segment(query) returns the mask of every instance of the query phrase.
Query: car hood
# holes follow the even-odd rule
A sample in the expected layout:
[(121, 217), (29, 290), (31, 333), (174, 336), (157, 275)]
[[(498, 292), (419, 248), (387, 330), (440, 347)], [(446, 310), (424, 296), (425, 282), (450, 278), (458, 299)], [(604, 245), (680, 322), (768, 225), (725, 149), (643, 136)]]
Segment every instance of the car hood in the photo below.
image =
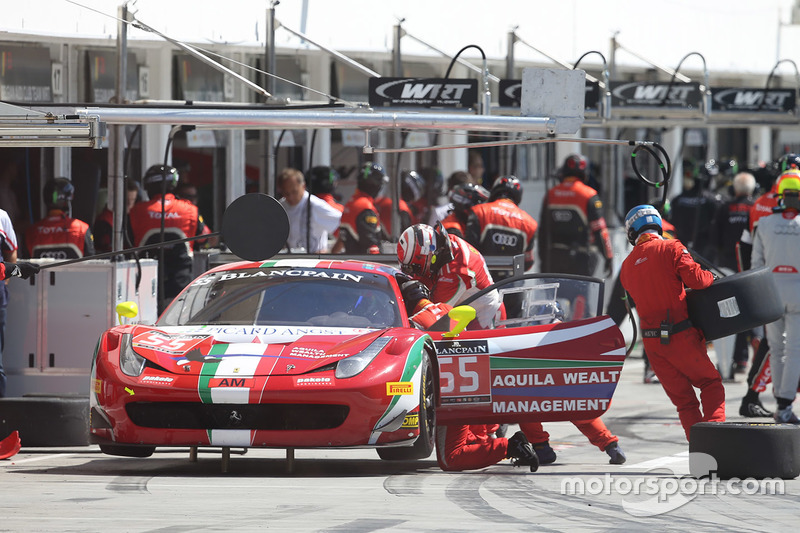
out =
[(137, 326), (130, 330), (132, 348), (140, 355), (171, 373), (190, 374), (202, 374), (204, 365), (224, 363), (235, 372), (244, 367), (254, 375), (295, 375), (309, 372), (361, 351), (385, 331), (353, 328), (306, 327), (226, 326), (155, 327), (150, 326)]

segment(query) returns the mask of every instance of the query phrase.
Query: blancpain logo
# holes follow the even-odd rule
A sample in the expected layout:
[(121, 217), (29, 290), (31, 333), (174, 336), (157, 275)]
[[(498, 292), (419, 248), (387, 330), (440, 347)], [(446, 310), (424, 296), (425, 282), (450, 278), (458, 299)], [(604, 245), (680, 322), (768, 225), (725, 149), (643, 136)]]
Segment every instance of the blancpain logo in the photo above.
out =
[(488, 354), (488, 341), (440, 341), (435, 343), (437, 352), (437, 355), (456, 355), (479, 354)]

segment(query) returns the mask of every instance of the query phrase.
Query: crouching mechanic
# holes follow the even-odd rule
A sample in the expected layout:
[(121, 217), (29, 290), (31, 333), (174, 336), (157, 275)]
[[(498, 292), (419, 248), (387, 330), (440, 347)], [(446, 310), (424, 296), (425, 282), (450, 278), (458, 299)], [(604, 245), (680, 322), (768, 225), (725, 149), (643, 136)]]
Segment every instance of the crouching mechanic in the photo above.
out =
[[(636, 303), (641, 323), (643, 341), (651, 366), (671, 401), (676, 407), (688, 441), (691, 426), (701, 421), (725, 422), (725, 393), (719, 373), (707, 355), (705, 338), (701, 330), (692, 325), (688, 316), (685, 285), (694, 290), (705, 289), (713, 283), (714, 277), (710, 272), (702, 270), (679, 239), (663, 239), (661, 217), (653, 205), (639, 205), (630, 210), (624, 219), (628, 240), (634, 247), (623, 263), (620, 273), (620, 282)], [(700, 389), (699, 402), (693, 387)]]
[[(523, 432), (518, 432), (510, 438), (494, 437), (486, 431), (485, 426), (452, 424), (436, 426), (436, 446), (437, 462), (443, 471), (458, 471), (484, 468), (496, 464), (504, 459), (509, 458), (514, 466), (529, 466), (531, 472), (538, 470), (539, 462), (537, 455)], [(453, 306), (440, 302), (433, 302), (428, 288), (419, 280), (410, 279), (402, 284), (401, 290), (406, 308), (411, 320), (422, 329), (429, 329), (440, 318), (446, 315)]]

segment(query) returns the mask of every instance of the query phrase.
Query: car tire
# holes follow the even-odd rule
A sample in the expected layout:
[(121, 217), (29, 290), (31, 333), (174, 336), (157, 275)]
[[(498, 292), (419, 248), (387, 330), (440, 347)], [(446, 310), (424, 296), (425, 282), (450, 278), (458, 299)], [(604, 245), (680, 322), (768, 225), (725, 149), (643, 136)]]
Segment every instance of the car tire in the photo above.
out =
[(690, 433), (690, 473), (695, 477), (703, 477), (709, 475), (706, 463), (693, 457), (691, 453), (706, 453), (716, 460), (717, 471), (716, 476), (721, 479), (744, 478), (762, 479), (767, 478), (795, 479), (800, 473), (800, 427), (790, 424), (761, 423), (753, 422), (728, 422), (724, 423), (702, 422), (692, 426)]
[(425, 459), (433, 453), (434, 448), (436, 423), (435, 418), (436, 394), (436, 385), (430, 359), (427, 355), (423, 362), (423, 369), (421, 378), (419, 424), (420, 435), (411, 447), (390, 447), (377, 449), (378, 454), (381, 459), (395, 461)]
[(143, 446), (121, 445), (112, 445), (103, 444), (99, 445), (101, 452), (108, 455), (143, 458), (151, 456), (155, 450), (155, 446)]

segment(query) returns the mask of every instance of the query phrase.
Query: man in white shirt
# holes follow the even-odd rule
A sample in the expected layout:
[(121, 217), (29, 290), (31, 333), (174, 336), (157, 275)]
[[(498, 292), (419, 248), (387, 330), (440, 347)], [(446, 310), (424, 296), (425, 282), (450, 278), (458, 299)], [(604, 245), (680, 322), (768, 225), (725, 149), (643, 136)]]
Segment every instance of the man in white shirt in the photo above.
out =
[(320, 198), (307, 192), (303, 173), (293, 168), (285, 168), (278, 177), (277, 184), (282, 197), (279, 201), (286, 211), (289, 222), (289, 235), (287, 239), (287, 246), (290, 253), (327, 253), (329, 249), (328, 235), (332, 233), (338, 228), (342, 213)]

